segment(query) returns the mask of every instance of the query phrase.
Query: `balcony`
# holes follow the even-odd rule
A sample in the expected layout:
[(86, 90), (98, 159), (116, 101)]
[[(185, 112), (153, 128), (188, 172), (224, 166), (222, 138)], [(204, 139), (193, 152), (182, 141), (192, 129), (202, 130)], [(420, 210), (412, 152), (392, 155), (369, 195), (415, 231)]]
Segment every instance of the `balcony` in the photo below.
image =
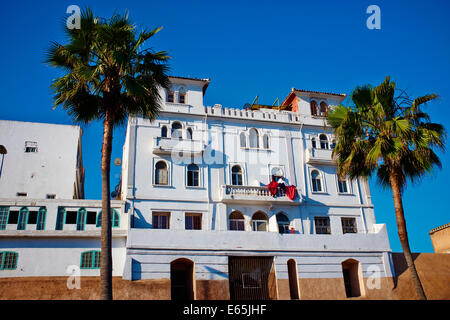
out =
[(327, 149), (323, 149), (309, 148), (306, 153), (306, 163), (311, 164), (321, 164), (332, 165), (336, 165), (335, 161), (332, 158), (332, 150)]
[(262, 205), (280, 204), (285, 205), (301, 205), (301, 193), (300, 189), (297, 189), (297, 197), (293, 200), (289, 199), (286, 195), (284, 191), (279, 188), (278, 187), (277, 194), (275, 197), (270, 194), (268, 187), (264, 186), (249, 186), (227, 185), (222, 185), (221, 201), (225, 203), (250, 203)]
[(174, 155), (182, 157), (186, 155), (202, 155), (206, 147), (202, 141), (187, 139), (170, 138), (160, 137), (153, 137), (153, 153), (163, 155)]

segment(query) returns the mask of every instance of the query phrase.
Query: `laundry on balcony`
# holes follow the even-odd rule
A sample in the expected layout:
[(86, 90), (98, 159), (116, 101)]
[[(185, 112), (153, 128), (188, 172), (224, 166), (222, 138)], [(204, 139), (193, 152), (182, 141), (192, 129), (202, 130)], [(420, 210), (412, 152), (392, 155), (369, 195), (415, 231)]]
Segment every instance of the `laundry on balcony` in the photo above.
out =
[(290, 200), (294, 200), (295, 199), (297, 194), (297, 190), (295, 186), (291, 185), (290, 186), (286, 186), (286, 195)]
[(278, 183), (274, 181), (271, 181), (267, 186), (271, 195), (275, 197), (277, 195), (278, 191)]

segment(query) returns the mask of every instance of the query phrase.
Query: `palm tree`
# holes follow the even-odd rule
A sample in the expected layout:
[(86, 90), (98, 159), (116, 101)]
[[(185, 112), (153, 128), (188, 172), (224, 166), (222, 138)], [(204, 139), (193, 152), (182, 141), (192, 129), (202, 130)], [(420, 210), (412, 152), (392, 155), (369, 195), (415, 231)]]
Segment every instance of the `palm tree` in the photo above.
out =
[(337, 164), (337, 169), (339, 177), (348, 176), (351, 180), (360, 177), (368, 177), (375, 173), (381, 185), (392, 189), (399, 238), (416, 293), (419, 299), (426, 299), (424, 291), (416, 270), (410, 250), (402, 201), (402, 194), (408, 179), (415, 182), (429, 172), (436, 166), (441, 167), (441, 163), (433, 148), (440, 148), (443, 152), (446, 134), (442, 125), (430, 122), (430, 118), (422, 109), (424, 104), (437, 98), (437, 94), (430, 94), (411, 100), (403, 90), (396, 95), (395, 83), (387, 76), (384, 82), (374, 88), (368, 85), (356, 88), (351, 96), (354, 106), (337, 106), (327, 117), (328, 123), (333, 127), (337, 142), (333, 154)]
[(80, 29), (72, 29), (64, 28), (69, 42), (65, 46), (53, 41), (47, 52), (46, 63), (63, 70), (65, 74), (53, 81), (51, 87), (54, 93), (54, 105), (63, 107), (73, 119), (75, 123), (86, 124), (96, 120), (103, 120), (103, 136), (101, 165), (102, 177), (102, 205), (101, 236), (101, 299), (112, 299), (112, 260), (111, 233), (110, 174), (111, 151), (114, 126), (125, 124), (128, 115), (137, 115), (153, 120), (161, 108), (160, 88), (168, 88), (169, 80), (166, 74), (168, 67), (166, 63), (169, 57), (166, 51), (155, 52), (150, 48), (143, 49), (144, 44), (162, 28), (138, 30), (130, 21), (127, 14), (123, 16), (116, 14), (109, 20), (95, 17), (89, 8), (81, 12)]

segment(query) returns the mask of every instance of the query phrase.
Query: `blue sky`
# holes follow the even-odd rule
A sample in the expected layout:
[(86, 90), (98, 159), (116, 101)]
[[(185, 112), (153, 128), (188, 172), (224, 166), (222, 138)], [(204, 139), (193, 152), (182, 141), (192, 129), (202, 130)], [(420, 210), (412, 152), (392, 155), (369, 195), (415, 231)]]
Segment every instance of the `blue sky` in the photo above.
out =
[[(167, 50), (172, 57), (170, 74), (212, 79), (205, 97), (205, 105), (219, 103), (228, 107), (241, 107), (259, 94), (261, 103), (272, 104), (278, 96), (282, 100), (293, 87), (310, 90), (350, 93), (355, 86), (363, 84), (378, 84), (388, 75), (412, 96), (436, 92), (441, 98), (426, 108), (433, 120), (449, 128), (450, 75), (450, 23), (448, 18), (450, 6), (448, 1), (230, 1), (115, 1), (60, 1), (9, 1), (2, 4), (2, 18), (0, 22), (0, 37), (2, 41), (0, 89), (1, 97), (0, 119), (70, 124), (71, 120), (63, 110), (52, 110), (52, 100), (49, 85), (59, 72), (43, 64), (45, 51), (50, 41), (65, 42), (61, 27), (67, 7), (72, 4), (91, 7), (97, 16), (109, 17), (115, 10), (121, 13), (127, 8), (135, 24), (150, 28), (163, 25), (163, 30), (155, 37), (152, 46), (157, 50)], [(450, 172), (448, 154), (440, 154), (443, 167), (417, 184), (408, 186), (404, 195), (404, 205), (412, 252), (433, 252), (428, 230), (449, 222), (447, 205), (444, 200), (448, 197)], [(83, 128), (83, 154), (86, 171), (86, 198), (101, 198), (100, 159), (102, 123), (94, 123)], [(377, 222), (387, 224), (392, 250), (400, 251), (391, 192), (380, 188), (375, 181), (370, 181)], [(381, 8), (381, 30), (369, 30), (366, 26), (366, 8), (374, 3)], [(125, 128), (116, 128), (112, 158), (121, 157)], [(111, 173), (111, 185), (117, 185), (121, 168), (113, 166)]]

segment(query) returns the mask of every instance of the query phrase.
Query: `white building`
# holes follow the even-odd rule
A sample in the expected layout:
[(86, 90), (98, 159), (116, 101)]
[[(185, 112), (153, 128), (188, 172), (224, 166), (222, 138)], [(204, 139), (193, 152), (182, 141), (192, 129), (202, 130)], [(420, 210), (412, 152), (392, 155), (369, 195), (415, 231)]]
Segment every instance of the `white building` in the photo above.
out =
[[(151, 122), (141, 118), (130, 118), (123, 151), (122, 198), (126, 201), (130, 218), (123, 278), (128, 280), (149, 279), (165, 282), (172, 298), (191, 298), (205, 297), (205, 291), (210, 291), (209, 297), (214, 299), (297, 298), (303, 294), (298, 279), (309, 281), (310, 287), (325, 286), (337, 292), (346, 292), (348, 297), (370, 295), (363, 278), (392, 278), (389, 244), (385, 225), (376, 224), (368, 183), (362, 180), (339, 180), (332, 157), (333, 139), (332, 131), (324, 126), (324, 115), (329, 108), (342, 102), (346, 95), (293, 89), (279, 109), (266, 106), (246, 110), (203, 106), (203, 96), (209, 84), (209, 79), (171, 77), (172, 86), (169, 92), (161, 92), (164, 99), (164, 108), (157, 120)], [(292, 201), (279, 186), (275, 197), (267, 186), (272, 180), (278, 181), (281, 176), (290, 193), (296, 189), (297, 195)]]
[[(84, 170), (82, 162), (81, 143), (81, 127), (75, 126), (0, 120), (0, 150), (5, 150), (0, 155), (2, 163), (0, 179), (0, 277), (68, 276), (68, 267), (73, 273), (73, 268), (68, 266), (81, 267), (81, 275), (99, 276), (100, 228), (101, 200), (84, 200)], [(113, 234), (113, 253), (114, 275), (118, 276), (122, 275), (125, 256), (125, 248), (128, 220), (124, 212), (124, 201), (113, 200), (112, 207), (115, 211)]]
[[(168, 92), (161, 90), (165, 107), (154, 122), (139, 118), (129, 118), (123, 152), (121, 200), (113, 200), (113, 275), (131, 284), (141, 279), (150, 285), (149, 297), (167, 299), (287, 299), (331, 297), (374, 296), (366, 279), (391, 279), (393, 274), (390, 248), (385, 225), (376, 224), (368, 183), (362, 180), (339, 180), (332, 157), (333, 139), (332, 131), (324, 125), (324, 115), (329, 108), (340, 103), (346, 95), (293, 89), (279, 107), (257, 105), (250, 109), (225, 108), (220, 105), (204, 107), (203, 98), (210, 79), (171, 77), (172, 87)], [(80, 127), (0, 121), (0, 144), (6, 151), (0, 178), (0, 277), (62, 277), (75, 267), (81, 267), (81, 276), (99, 276), (101, 200), (83, 200), (84, 171), (81, 158)]]

